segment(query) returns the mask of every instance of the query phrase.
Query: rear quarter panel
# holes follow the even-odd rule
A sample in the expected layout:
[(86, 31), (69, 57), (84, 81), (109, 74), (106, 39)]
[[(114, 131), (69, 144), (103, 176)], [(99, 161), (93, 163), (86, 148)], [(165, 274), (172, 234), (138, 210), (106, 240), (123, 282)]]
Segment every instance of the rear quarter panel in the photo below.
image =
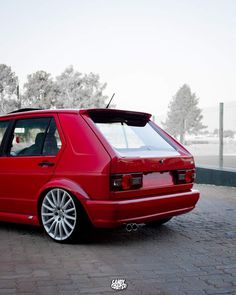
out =
[(69, 179), (78, 184), (86, 193), (91, 199), (105, 199), (109, 198), (109, 185), (110, 163), (110, 157), (92, 130), (79, 114), (59, 114), (59, 118), (66, 141), (66, 148), (64, 151), (63, 156), (57, 167), (55, 173), (55, 177)]

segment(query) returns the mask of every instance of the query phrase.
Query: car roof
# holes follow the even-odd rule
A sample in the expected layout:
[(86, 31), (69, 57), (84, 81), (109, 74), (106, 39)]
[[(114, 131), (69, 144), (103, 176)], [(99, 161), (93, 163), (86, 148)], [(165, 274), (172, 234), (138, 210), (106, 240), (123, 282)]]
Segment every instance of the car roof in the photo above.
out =
[(80, 110), (76, 110), (56, 109), (21, 109), (7, 114), (1, 115), (0, 118), (8, 118), (27, 115), (44, 114), (53, 114), (61, 112), (64, 113), (78, 113), (79, 111)]
[(114, 114), (114, 115), (118, 114), (122, 115), (127, 115), (129, 114), (135, 116), (135, 115), (139, 116), (143, 116), (147, 119), (151, 118), (151, 114), (143, 112), (132, 111), (115, 109), (92, 108), (90, 109), (22, 109), (6, 114), (0, 116), (0, 119), (6, 118), (7, 119), (15, 118), (19, 116), (21, 117), (25, 115), (28, 117), (29, 115), (44, 114), (66, 113), (70, 113), (86, 115), (91, 116), (89, 115), (96, 114)]

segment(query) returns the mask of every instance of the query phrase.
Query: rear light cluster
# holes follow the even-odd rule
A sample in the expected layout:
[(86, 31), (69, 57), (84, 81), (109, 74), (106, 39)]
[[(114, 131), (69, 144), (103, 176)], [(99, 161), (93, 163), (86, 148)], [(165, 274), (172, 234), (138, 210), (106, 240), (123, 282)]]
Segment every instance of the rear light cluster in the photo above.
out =
[(190, 169), (188, 170), (178, 170), (174, 172), (175, 183), (178, 184), (191, 183), (195, 181), (196, 175), (195, 169)]
[(133, 173), (131, 174), (116, 174), (112, 175), (111, 180), (111, 184), (110, 184), (112, 192), (113, 191), (121, 191), (133, 189), (137, 189), (142, 187), (143, 185), (143, 175), (140, 173)]

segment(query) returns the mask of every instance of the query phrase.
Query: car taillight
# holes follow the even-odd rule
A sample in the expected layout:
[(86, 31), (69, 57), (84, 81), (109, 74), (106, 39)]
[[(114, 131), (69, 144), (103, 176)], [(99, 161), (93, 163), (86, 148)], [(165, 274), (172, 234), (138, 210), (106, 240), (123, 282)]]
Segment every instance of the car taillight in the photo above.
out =
[(177, 184), (190, 183), (194, 182), (196, 177), (196, 174), (195, 169), (191, 169), (187, 170), (179, 170), (175, 171), (174, 175), (175, 177), (175, 181)]
[(124, 190), (137, 189), (142, 187), (143, 183), (143, 175), (139, 173), (134, 173), (130, 174), (115, 174), (111, 176), (111, 190), (114, 191), (120, 191)]

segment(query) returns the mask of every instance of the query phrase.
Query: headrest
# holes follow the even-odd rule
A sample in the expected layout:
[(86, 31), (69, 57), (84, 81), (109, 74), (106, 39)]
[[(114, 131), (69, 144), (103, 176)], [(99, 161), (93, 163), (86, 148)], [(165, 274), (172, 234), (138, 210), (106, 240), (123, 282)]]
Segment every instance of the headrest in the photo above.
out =
[(46, 134), (42, 133), (38, 133), (36, 136), (35, 141), (35, 145), (40, 146), (43, 144), (44, 136)]

